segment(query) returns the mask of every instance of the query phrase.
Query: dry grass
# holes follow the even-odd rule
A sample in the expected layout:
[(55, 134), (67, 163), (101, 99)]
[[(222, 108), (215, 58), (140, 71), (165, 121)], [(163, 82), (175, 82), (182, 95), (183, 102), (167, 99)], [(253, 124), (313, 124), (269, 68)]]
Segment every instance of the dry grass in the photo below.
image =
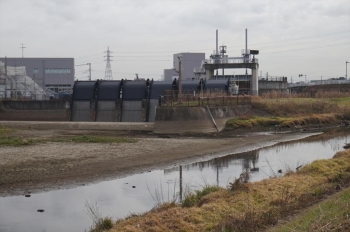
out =
[(344, 105), (339, 104), (333, 100), (327, 99), (303, 98), (286, 98), (266, 99), (258, 97), (254, 97), (252, 100), (252, 106), (258, 109), (263, 110), (275, 116), (300, 116), (312, 114), (338, 113), (343, 113), (350, 110), (348, 107), (344, 108)]
[(287, 222), (283, 221), (277, 226), (270, 229), (269, 231), (284, 231), (282, 232), (293, 231), (350, 231), (350, 215), (349, 205), (350, 199), (350, 188), (348, 188), (336, 194), (335, 194), (319, 204), (315, 205), (299, 215), (295, 216), (291, 220)]
[(343, 118), (342, 115), (329, 113), (330, 114), (315, 114), (307, 116), (287, 117), (258, 117), (246, 118), (244, 117), (234, 118), (227, 121), (225, 129), (227, 130), (241, 128), (245, 128), (249, 129), (254, 128), (269, 128), (276, 129), (273, 127), (277, 124), (279, 129), (283, 128), (296, 129), (300, 129), (302, 125), (303, 127), (308, 126), (306, 127), (313, 126), (321, 126), (327, 124), (332, 124), (340, 122)]
[(306, 127), (322, 126), (327, 125), (332, 125), (340, 123), (349, 124), (344, 120), (350, 120), (350, 98), (290, 98), (264, 98), (255, 96), (251, 98), (251, 103), (254, 109), (257, 109), (267, 113), (267, 115), (272, 115), (272, 117), (255, 117), (248, 114), (228, 120), (225, 129), (230, 130), (240, 128), (251, 129), (253, 128), (262, 129), (266, 128), (275, 129), (274, 126), (278, 124), (278, 128), (300, 129)]
[(323, 196), (328, 195), (345, 186), (350, 185), (350, 149), (342, 152), (338, 152), (333, 159), (316, 161), (304, 167), (299, 171), (293, 174), (279, 178), (273, 178), (254, 183), (242, 183), (243, 188), (232, 190), (222, 189), (201, 197), (201, 203), (194, 207), (186, 208), (174, 204), (170, 207), (164, 207), (147, 213), (141, 216), (131, 217), (125, 220), (120, 220), (110, 231), (128, 231), (132, 232), (141, 231), (229, 231), (261, 231), (298, 211), (319, 201)]
[(262, 94), (261, 98), (268, 99), (287, 98), (346, 98), (350, 97), (350, 91), (330, 90), (321, 90), (315, 91), (317, 90), (313, 90), (307, 91), (299, 93), (293, 94), (287, 94), (275, 91), (271, 91), (267, 93)]

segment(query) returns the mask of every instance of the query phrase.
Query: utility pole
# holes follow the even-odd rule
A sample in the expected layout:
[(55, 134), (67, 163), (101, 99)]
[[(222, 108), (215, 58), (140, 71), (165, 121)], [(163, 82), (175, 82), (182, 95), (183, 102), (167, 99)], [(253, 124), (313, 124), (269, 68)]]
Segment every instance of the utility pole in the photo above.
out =
[(15, 98), (16, 100), (17, 98), (17, 66), (15, 62), (15, 96), (14, 94)]
[(37, 100), (36, 91), (36, 86), (35, 77), (35, 73), (33, 73), (33, 77), (34, 87), (34, 92), (35, 96), (34, 94), (34, 100)]
[(22, 59), (23, 57), (24, 48), (27, 48), (23, 46), (25, 45), (23, 43), (19, 43), (21, 44), (21, 47), (20, 47), (22, 50)]
[(87, 63), (88, 66), (89, 64), (89, 81), (91, 81), (91, 63)]
[(8, 89), (7, 84), (7, 58), (5, 55), (5, 99), (7, 99), (7, 87)]
[(180, 190), (179, 194), (180, 202), (182, 203), (183, 188), (182, 187), (182, 167), (180, 164), (179, 169), (179, 192)]
[(90, 82), (91, 80), (91, 63), (88, 63), (84, 64), (74, 65), (77, 66), (88, 65), (89, 67), (88, 71), (89, 73), (88, 78)]
[(42, 59), (43, 71), (43, 76), (42, 83), (41, 84), (44, 91), (46, 92), (45, 89), (45, 78), (46, 74), (45, 65), (45, 59)]
[(347, 81), (347, 64), (350, 63), (350, 62), (346, 61), (346, 74), (345, 77)]
[(179, 91), (178, 95), (180, 104), (182, 102), (181, 98), (182, 94), (182, 78), (181, 67), (182, 63), (181, 65), (182, 61), (181, 63), (181, 57), (178, 57), (179, 63), (179, 78), (178, 83), (179, 87)]
[(113, 52), (109, 50), (109, 46), (106, 52), (105, 50), (106, 56), (103, 56), (107, 58), (105, 61), (108, 63), (106, 63), (105, 76), (105, 80), (113, 80), (112, 73), (112, 71), (110, 62), (113, 61), (109, 58), (114, 57), (110, 55), (112, 52), (113, 54)]

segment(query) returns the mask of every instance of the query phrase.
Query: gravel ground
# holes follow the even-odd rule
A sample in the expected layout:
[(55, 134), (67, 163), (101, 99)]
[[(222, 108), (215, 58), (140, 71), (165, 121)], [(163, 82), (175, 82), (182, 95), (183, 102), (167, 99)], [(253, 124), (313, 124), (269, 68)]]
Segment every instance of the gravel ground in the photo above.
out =
[[(38, 192), (61, 188), (69, 188), (109, 179), (116, 178), (132, 174), (165, 167), (185, 162), (194, 161), (199, 158), (217, 156), (229, 153), (234, 153), (274, 144), (278, 142), (306, 137), (307, 134), (292, 133), (288, 134), (274, 134), (264, 133), (249, 135), (228, 135), (216, 137), (212, 135), (205, 135), (193, 137), (183, 136), (164, 136), (160, 137), (151, 133), (78, 130), (22, 130), (13, 131), (10, 136), (18, 136), (25, 139), (48, 140), (47, 142), (42, 142), (31, 145), (18, 147), (6, 146), (0, 146), (0, 196), (19, 195), (29, 192)], [(49, 142), (54, 138), (68, 137), (83, 134), (136, 138), (137, 142), (116, 144), (59, 142)]]

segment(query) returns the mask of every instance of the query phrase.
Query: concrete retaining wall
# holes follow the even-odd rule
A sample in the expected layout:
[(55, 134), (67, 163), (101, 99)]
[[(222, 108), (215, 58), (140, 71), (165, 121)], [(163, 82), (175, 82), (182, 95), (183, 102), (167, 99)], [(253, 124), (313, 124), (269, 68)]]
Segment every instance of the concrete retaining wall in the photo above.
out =
[(269, 81), (259, 80), (259, 95), (263, 95), (264, 93), (268, 93), (272, 91), (277, 92), (283, 93), (286, 94), (288, 93), (288, 85), (287, 81)]
[(227, 120), (231, 118), (236, 117), (243, 114), (247, 112), (251, 109), (251, 105), (238, 105), (240, 106), (228, 107), (213, 107), (209, 108), (210, 114), (205, 107), (163, 107), (157, 108), (157, 112), (155, 121), (154, 126), (154, 133), (178, 133), (193, 132), (200, 133), (217, 132), (213, 122), (210, 116), (211, 113), (216, 123), (219, 130), (223, 129)]
[(2, 101), (0, 104), (0, 120), (23, 121), (65, 121), (69, 120), (69, 108), (69, 102), (68, 104), (64, 101)]

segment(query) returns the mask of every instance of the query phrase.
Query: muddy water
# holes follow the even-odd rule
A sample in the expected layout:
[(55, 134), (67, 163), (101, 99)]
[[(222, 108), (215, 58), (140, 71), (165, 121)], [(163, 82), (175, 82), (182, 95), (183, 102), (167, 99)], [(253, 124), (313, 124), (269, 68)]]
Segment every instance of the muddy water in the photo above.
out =
[[(158, 202), (171, 200), (175, 197), (179, 200), (182, 193), (199, 188), (206, 184), (217, 184), (224, 187), (231, 181), (238, 177), (243, 171), (249, 171), (251, 175), (251, 180), (256, 181), (276, 175), (282, 175), (287, 168), (295, 169), (297, 166), (304, 165), (317, 159), (331, 158), (338, 151), (343, 150), (344, 144), (350, 142), (350, 131), (316, 136), (297, 141), (283, 143), (269, 147), (239, 154), (232, 154), (206, 161), (200, 160), (194, 163), (187, 163), (162, 170), (156, 170), (119, 179), (103, 182), (88, 186), (83, 186), (66, 190), (60, 190), (35, 194), (30, 197), (18, 196), (0, 198), (0, 232), (15, 231), (84, 231), (93, 223), (86, 212), (86, 202), (97, 205), (104, 216), (110, 216), (114, 219), (122, 218), (132, 213), (141, 213), (151, 209)], [(44, 212), (37, 212), (38, 209), (44, 209)], [(282, 174), (277, 173), (281, 168)]]

